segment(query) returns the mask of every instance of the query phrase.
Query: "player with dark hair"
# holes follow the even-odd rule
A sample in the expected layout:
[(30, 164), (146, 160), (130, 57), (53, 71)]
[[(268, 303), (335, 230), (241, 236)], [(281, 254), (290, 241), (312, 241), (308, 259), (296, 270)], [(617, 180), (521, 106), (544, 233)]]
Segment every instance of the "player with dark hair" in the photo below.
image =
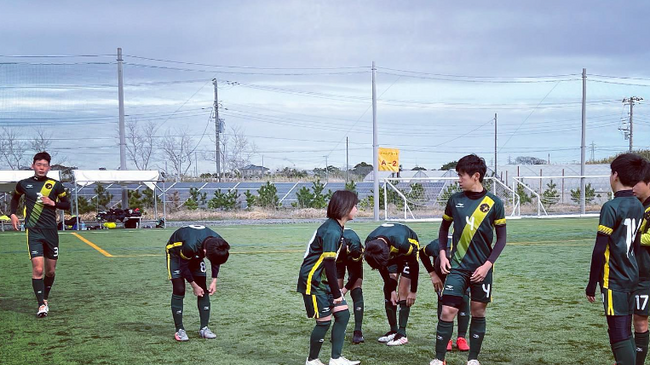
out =
[[(364, 254), (364, 258), (371, 267), (379, 271), (384, 283), (383, 292), (384, 290), (385, 309), (390, 329), (387, 333), (379, 338), (379, 342), (392, 346), (404, 345), (408, 343), (406, 331), (411, 306), (416, 302), (419, 272), (418, 253), (420, 249), (417, 234), (405, 225), (397, 223), (385, 223), (372, 231), (366, 239), (366, 248)], [(399, 303), (399, 327), (397, 319), (397, 307)]]
[[(362, 327), (364, 308), (364, 302), (362, 289), (363, 273), (363, 254), (364, 248), (360, 241), (359, 236), (351, 229), (346, 228), (343, 234), (344, 242), (344, 246), (342, 246), (336, 262), (338, 284), (343, 294), (350, 292), (353, 303), (353, 307), (355, 323), (352, 344), (358, 344), (364, 342)], [(348, 281), (344, 286), (343, 283), (346, 271), (348, 272)]]
[[(201, 338), (212, 339), (217, 337), (208, 327), (210, 316), (210, 297), (205, 294), (213, 295), (216, 291), (217, 278), (221, 264), (225, 263), (229, 256), (230, 245), (219, 235), (209, 228), (198, 225), (191, 225), (177, 229), (171, 236), (166, 245), (166, 251), (168, 278), (172, 282), (173, 290), (171, 298), (171, 308), (176, 330), (174, 338), (178, 341), (188, 341), (189, 339), (183, 325), (183, 301), (185, 294), (185, 280), (191, 285), (193, 292), (197, 297), (197, 304), (200, 317), (200, 325), (199, 334)], [(211, 262), (211, 274), (212, 278), (209, 288), (207, 287), (205, 257)]]
[(59, 242), (56, 218), (56, 209), (69, 210), (70, 206), (65, 189), (62, 183), (54, 179), (48, 178), (47, 174), (50, 170), (51, 156), (46, 152), (39, 152), (34, 156), (32, 168), (36, 174), (32, 177), (19, 181), (16, 185), (10, 207), (12, 225), (15, 230), (19, 230), (19, 220), (16, 214), (21, 195), (25, 196), (24, 224), (26, 231), (29, 254), (32, 264), (32, 286), (38, 302), (39, 308), (37, 314), (38, 318), (48, 316), (49, 310), (48, 299), (55, 277), (56, 264), (59, 257)]
[(634, 292), (635, 305), (633, 319), (634, 334), (636, 349), (636, 365), (643, 365), (647, 356), (649, 339), (648, 324), (648, 316), (650, 312), (649, 297), (650, 299), (650, 163), (646, 162), (646, 166), (643, 179), (636, 184), (633, 189), (634, 194), (642, 203), (644, 207), (644, 216), (638, 234), (640, 237), (640, 248), (636, 256), (639, 268), (639, 282)]
[(323, 365), (318, 357), (326, 334), (331, 324), (332, 317), (334, 317), (334, 324), (332, 329), (331, 338), (332, 347), (329, 365), (357, 365), (360, 361), (351, 361), (342, 356), (342, 350), (345, 337), (345, 332), (350, 316), (349, 310), (337, 280), (336, 260), (344, 241), (344, 224), (356, 217), (358, 198), (356, 194), (349, 191), (339, 190), (334, 193), (328, 205), (327, 214), (328, 219), (316, 230), (309, 243), (300, 269), (297, 287), (297, 291), (303, 294), (304, 303), (308, 318), (314, 318), (316, 323), (310, 337), (310, 347), (309, 354), (306, 360), (306, 365)]
[(617, 365), (635, 365), (636, 348), (634, 339), (631, 334), (632, 318), (635, 303), (634, 292), (639, 281), (639, 269), (636, 254), (640, 250), (637, 232), (642, 222), (644, 211), (643, 206), (633, 194), (633, 187), (643, 179), (647, 162), (640, 156), (632, 154), (624, 154), (617, 157), (611, 164), (610, 184), (615, 197), (604, 204), (601, 210), (597, 237), (592, 256), (588, 285), (585, 291), (588, 301), (593, 303), (595, 299), (596, 283), (600, 284), (607, 321), (610, 344)]
[[(435, 239), (426, 246), (420, 249), (419, 255), (421, 260), (431, 279), (438, 298), (437, 313), (438, 319), (440, 319), (443, 305), (441, 295), (446, 275), (441, 272), (438, 258), (439, 250), (439, 240)], [(458, 335), (456, 341), (456, 347), (461, 351), (469, 351), (469, 346), (467, 342), (466, 337), (470, 319), (470, 306), (469, 289), (463, 297), (463, 302), (459, 309), (458, 318)], [(450, 339), (447, 345), (447, 351), (453, 350), (453, 341)]]
[[(458, 161), (456, 168), (459, 177), (458, 182), (462, 191), (451, 196), (447, 203), (439, 233), (439, 256), (441, 273), (447, 275), (442, 293), (442, 312), (437, 326), (436, 345), (436, 356), (429, 365), (444, 365), (447, 346), (453, 332), (453, 321), (461, 307), (468, 288), (471, 294), (470, 350), (468, 356), (468, 365), (479, 365), (478, 357), (486, 330), (485, 309), (491, 300), (492, 284), (492, 266), (506, 245), (506, 223), (504, 206), (500, 199), (485, 189), (482, 184), (487, 168), (484, 160), (474, 154), (465, 156)], [(453, 243), (450, 256), (451, 262), (448, 258), (448, 232), (453, 222), (454, 227), (453, 232)], [(494, 229), (497, 237), (496, 243), (492, 246)]]

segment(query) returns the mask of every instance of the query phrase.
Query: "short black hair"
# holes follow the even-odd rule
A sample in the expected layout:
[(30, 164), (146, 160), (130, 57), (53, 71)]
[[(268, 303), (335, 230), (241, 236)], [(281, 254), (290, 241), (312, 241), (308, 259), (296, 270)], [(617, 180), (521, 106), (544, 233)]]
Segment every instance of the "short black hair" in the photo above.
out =
[(465, 156), (460, 159), (456, 165), (456, 171), (459, 173), (466, 173), (471, 176), (478, 172), (479, 174), (479, 182), (483, 183), (483, 179), (487, 171), (487, 166), (484, 159), (480, 157), (475, 154), (471, 154)]
[(48, 162), (48, 166), (51, 162), (51, 158), (50, 154), (44, 151), (43, 151), (35, 154), (33, 158), (33, 163), (37, 163), (35, 162), (41, 160), (45, 160)]
[(212, 264), (220, 265), (224, 263), (228, 260), (230, 246), (224, 239), (216, 237), (210, 237), (206, 238), (203, 242), (204, 247), (206, 250), (206, 256)]
[(610, 165), (612, 173), (616, 172), (622, 184), (629, 187), (636, 185), (640, 181), (645, 181), (646, 170), (648, 162), (642, 157), (636, 154), (630, 153), (626, 153), (615, 158)]
[(327, 217), (334, 219), (340, 219), (348, 215), (357, 204), (359, 200), (357, 194), (353, 192), (345, 190), (337, 190), (332, 196), (329, 202), (327, 210)]
[(372, 269), (380, 269), (385, 267), (388, 265), (389, 257), (389, 249), (387, 244), (383, 240), (379, 239), (375, 239), (366, 243), (366, 247), (364, 253), (364, 258), (366, 262), (370, 265)]

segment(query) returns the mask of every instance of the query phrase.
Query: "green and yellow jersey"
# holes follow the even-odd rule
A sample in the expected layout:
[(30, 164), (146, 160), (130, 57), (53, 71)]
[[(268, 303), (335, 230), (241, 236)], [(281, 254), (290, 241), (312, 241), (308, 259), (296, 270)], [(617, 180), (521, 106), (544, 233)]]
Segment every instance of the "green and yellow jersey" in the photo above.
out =
[(299, 274), (297, 286), (297, 291), (306, 295), (327, 294), (330, 290), (329, 285), (324, 268), (323, 261), (327, 259), (336, 260), (343, 242), (343, 227), (339, 224), (337, 220), (329, 218), (325, 221), (315, 232), (311, 239), (305, 252)]
[(598, 229), (598, 233), (608, 237), (608, 242), (604, 254), (604, 264), (600, 280), (601, 288), (630, 292), (634, 289), (639, 277), (639, 269), (634, 248), (637, 231), (642, 223), (644, 212), (643, 206), (635, 196), (629, 190), (616, 193), (614, 199), (605, 203), (601, 209)]
[(48, 197), (56, 203), (64, 203), (65, 207), (69, 209), (66, 191), (62, 183), (54, 179), (43, 177), (34, 176), (20, 181), (16, 184), (14, 195), (14, 199), (18, 199), (21, 195), (25, 195), (25, 200), (24, 223), (26, 228), (49, 229), (57, 230), (56, 213), (57, 207), (46, 205), (42, 202), (41, 197)]
[(370, 241), (380, 238), (384, 238), (390, 246), (389, 256), (389, 260), (391, 260), (402, 257), (415, 256), (417, 261), (418, 252), (420, 248), (417, 234), (411, 229), (405, 225), (398, 223), (384, 223), (369, 234), (365, 241), (367, 243)]
[(650, 281), (650, 197), (643, 204), (645, 210), (643, 219), (638, 233), (640, 236), (640, 244), (641, 244), (639, 252), (637, 256), (637, 260), (639, 268), (639, 281)]
[(356, 232), (351, 229), (344, 229), (343, 235), (344, 243), (340, 251), (336, 261), (337, 265), (345, 265), (355, 263), (361, 263), (364, 248), (361, 242), (359, 237)]
[(211, 229), (200, 225), (188, 225), (190, 226), (181, 227), (172, 234), (166, 245), (166, 251), (169, 256), (177, 256), (184, 260), (200, 259), (204, 259), (203, 242), (207, 237), (223, 238)]
[(472, 272), (485, 263), (488, 259), (492, 251), (493, 234), (494, 227), (506, 224), (505, 211), (502, 201), (492, 193), (488, 192), (476, 199), (472, 199), (464, 192), (460, 192), (451, 196), (447, 203), (443, 217), (444, 221), (453, 222), (453, 241), (451, 253), (451, 267), (458, 269)]

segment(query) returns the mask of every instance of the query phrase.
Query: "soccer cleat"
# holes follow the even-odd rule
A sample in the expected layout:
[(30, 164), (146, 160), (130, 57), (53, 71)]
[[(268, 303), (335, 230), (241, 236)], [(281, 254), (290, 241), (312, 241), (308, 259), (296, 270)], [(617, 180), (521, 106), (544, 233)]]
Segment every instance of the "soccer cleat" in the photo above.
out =
[(42, 318), (47, 316), (49, 311), (49, 308), (47, 304), (40, 305), (37, 313), (37, 317)]
[(408, 343), (408, 341), (407, 337), (400, 334), (397, 334), (394, 338), (394, 339), (386, 343), (387, 346), (399, 346), (404, 345)]
[(316, 359), (310, 360), (307, 358), (305, 365), (326, 365), (320, 361), (322, 360)]
[(352, 342), (354, 344), (359, 344), (364, 342), (365, 341), (363, 335), (361, 331), (354, 331)]
[(465, 338), (461, 337), (458, 337), (456, 341), (456, 345), (459, 351), (469, 351), (470, 349)]
[(383, 335), (382, 337), (378, 338), (378, 342), (382, 343), (386, 343), (393, 340), (397, 333), (392, 331), (390, 331)]
[(433, 359), (430, 363), (429, 365), (446, 365), (446, 361), (444, 361), (437, 359)]
[(183, 329), (179, 329), (175, 334), (174, 336), (176, 340), (181, 342), (188, 341), (189, 339), (185, 330)]
[(447, 346), (446, 350), (448, 351), (452, 351), (453, 345), (453, 343), (451, 339), (450, 339), (447, 345)]
[(213, 339), (217, 337), (216, 334), (214, 334), (207, 326), (200, 329), (199, 332), (200, 337), (206, 339)]
[(467, 363), (467, 365), (480, 365), (479, 361), (475, 359), (471, 360), (470, 359)]
[(360, 364), (360, 361), (355, 361), (349, 360), (342, 356), (338, 357), (340, 358), (335, 359), (331, 358), (329, 362), (329, 365), (356, 365)]

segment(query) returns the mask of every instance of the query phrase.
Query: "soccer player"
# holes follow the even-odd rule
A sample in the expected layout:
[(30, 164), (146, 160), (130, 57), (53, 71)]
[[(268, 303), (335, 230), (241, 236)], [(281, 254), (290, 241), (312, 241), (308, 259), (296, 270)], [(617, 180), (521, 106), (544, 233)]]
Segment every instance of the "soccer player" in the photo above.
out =
[(645, 210), (644, 215), (640, 229), (637, 234), (640, 235), (640, 248), (637, 254), (637, 260), (639, 268), (639, 283), (634, 293), (635, 305), (633, 319), (635, 334), (634, 334), (636, 349), (636, 365), (643, 365), (647, 356), (649, 339), (648, 324), (650, 290), (650, 163), (646, 163), (646, 167), (643, 179), (634, 186), (633, 191), (635, 195), (643, 204)]
[[(216, 291), (217, 279), (221, 264), (225, 263), (229, 256), (230, 245), (218, 234), (209, 228), (198, 225), (190, 225), (178, 229), (171, 236), (166, 245), (166, 251), (168, 278), (172, 284), (171, 309), (176, 331), (174, 336), (177, 341), (188, 341), (189, 339), (182, 322), (183, 314), (183, 301), (185, 294), (185, 280), (190, 284), (197, 299), (197, 303), (200, 319), (200, 325), (199, 334), (201, 338), (212, 339), (217, 337), (208, 327), (210, 315), (210, 297), (206, 294), (213, 295)], [(210, 261), (212, 278), (209, 288), (207, 287), (205, 257)]]
[[(363, 246), (358, 235), (351, 229), (346, 228), (343, 233), (344, 245), (341, 249), (336, 262), (338, 284), (343, 294), (350, 292), (353, 303), (355, 323), (352, 344), (359, 344), (364, 342), (362, 327), (364, 308), (364, 302), (362, 289), (363, 273)], [(343, 283), (346, 271), (348, 272), (348, 280), (344, 287)]]
[(25, 195), (25, 205), (24, 224), (26, 231), (29, 254), (32, 264), (32, 286), (38, 302), (37, 317), (46, 317), (49, 312), (48, 299), (55, 277), (56, 262), (59, 257), (59, 243), (56, 218), (56, 209), (69, 210), (71, 205), (67, 198), (67, 194), (61, 182), (47, 177), (50, 168), (51, 156), (46, 152), (40, 152), (34, 155), (32, 168), (36, 174), (32, 177), (19, 181), (16, 185), (10, 207), (10, 217), (12, 225), (15, 230), (19, 230), (19, 220), (16, 214), (21, 195)]
[[(453, 321), (462, 305), (468, 287), (471, 294), (470, 348), (467, 365), (479, 365), (478, 357), (486, 330), (485, 310), (491, 299), (492, 283), (492, 267), (506, 244), (506, 224), (504, 206), (500, 199), (485, 189), (482, 184), (487, 168), (484, 160), (473, 154), (462, 157), (457, 164), (458, 182), (462, 191), (451, 196), (447, 203), (439, 233), (439, 253), (441, 273), (447, 275), (442, 293), (442, 312), (438, 322), (436, 340), (436, 356), (429, 365), (440, 365), (444, 363), (448, 342), (451, 338), (453, 330)], [(447, 251), (449, 227), (454, 223), (453, 244), (449, 262)], [(496, 243), (492, 246), (494, 229), (497, 237)]]
[[(374, 269), (379, 270), (384, 282), (385, 309), (390, 329), (384, 336), (380, 337), (378, 341), (389, 346), (398, 346), (408, 344), (408, 339), (406, 333), (406, 328), (410, 312), (410, 307), (416, 302), (419, 272), (418, 254), (419, 244), (417, 234), (405, 225), (397, 223), (384, 223), (370, 233), (366, 240), (366, 246), (364, 257), (367, 263)], [(397, 307), (399, 303), (399, 328), (397, 320)]]
[(332, 347), (329, 365), (357, 365), (360, 361), (351, 361), (342, 356), (342, 351), (346, 328), (350, 315), (347, 305), (337, 279), (336, 260), (344, 240), (344, 224), (356, 217), (358, 198), (354, 192), (339, 190), (334, 193), (328, 205), (327, 214), (328, 219), (316, 230), (309, 243), (300, 269), (297, 287), (297, 291), (303, 294), (304, 303), (308, 318), (314, 318), (316, 323), (310, 337), (310, 351), (305, 365), (324, 365), (318, 358), (326, 334), (331, 324), (332, 316), (335, 321), (332, 329), (331, 338)]
[(633, 187), (643, 179), (646, 162), (642, 157), (632, 154), (624, 154), (617, 157), (611, 164), (610, 186), (615, 194), (614, 199), (605, 203), (601, 209), (597, 237), (592, 256), (588, 285), (585, 291), (588, 301), (594, 303), (596, 284), (600, 284), (608, 327), (611, 348), (618, 365), (634, 365), (636, 354), (635, 342), (631, 334), (632, 316), (634, 309), (634, 293), (639, 280), (639, 269), (635, 252), (639, 252), (637, 236), (637, 231), (642, 221), (644, 211), (643, 206), (633, 194)]
[[(426, 246), (420, 249), (420, 259), (425, 267), (430, 276), (435, 291), (438, 296), (438, 303), (437, 310), (438, 320), (441, 316), (442, 310), (441, 294), (446, 276), (440, 270), (438, 257), (439, 251), (439, 240), (435, 239)], [(461, 351), (469, 351), (469, 346), (465, 337), (469, 326), (470, 315), (469, 317), (470, 308), (469, 291), (467, 291), (463, 297), (463, 303), (459, 309), (458, 318), (458, 335), (456, 341), (457, 348)], [(453, 341), (450, 339), (447, 345), (447, 351), (453, 350)]]

